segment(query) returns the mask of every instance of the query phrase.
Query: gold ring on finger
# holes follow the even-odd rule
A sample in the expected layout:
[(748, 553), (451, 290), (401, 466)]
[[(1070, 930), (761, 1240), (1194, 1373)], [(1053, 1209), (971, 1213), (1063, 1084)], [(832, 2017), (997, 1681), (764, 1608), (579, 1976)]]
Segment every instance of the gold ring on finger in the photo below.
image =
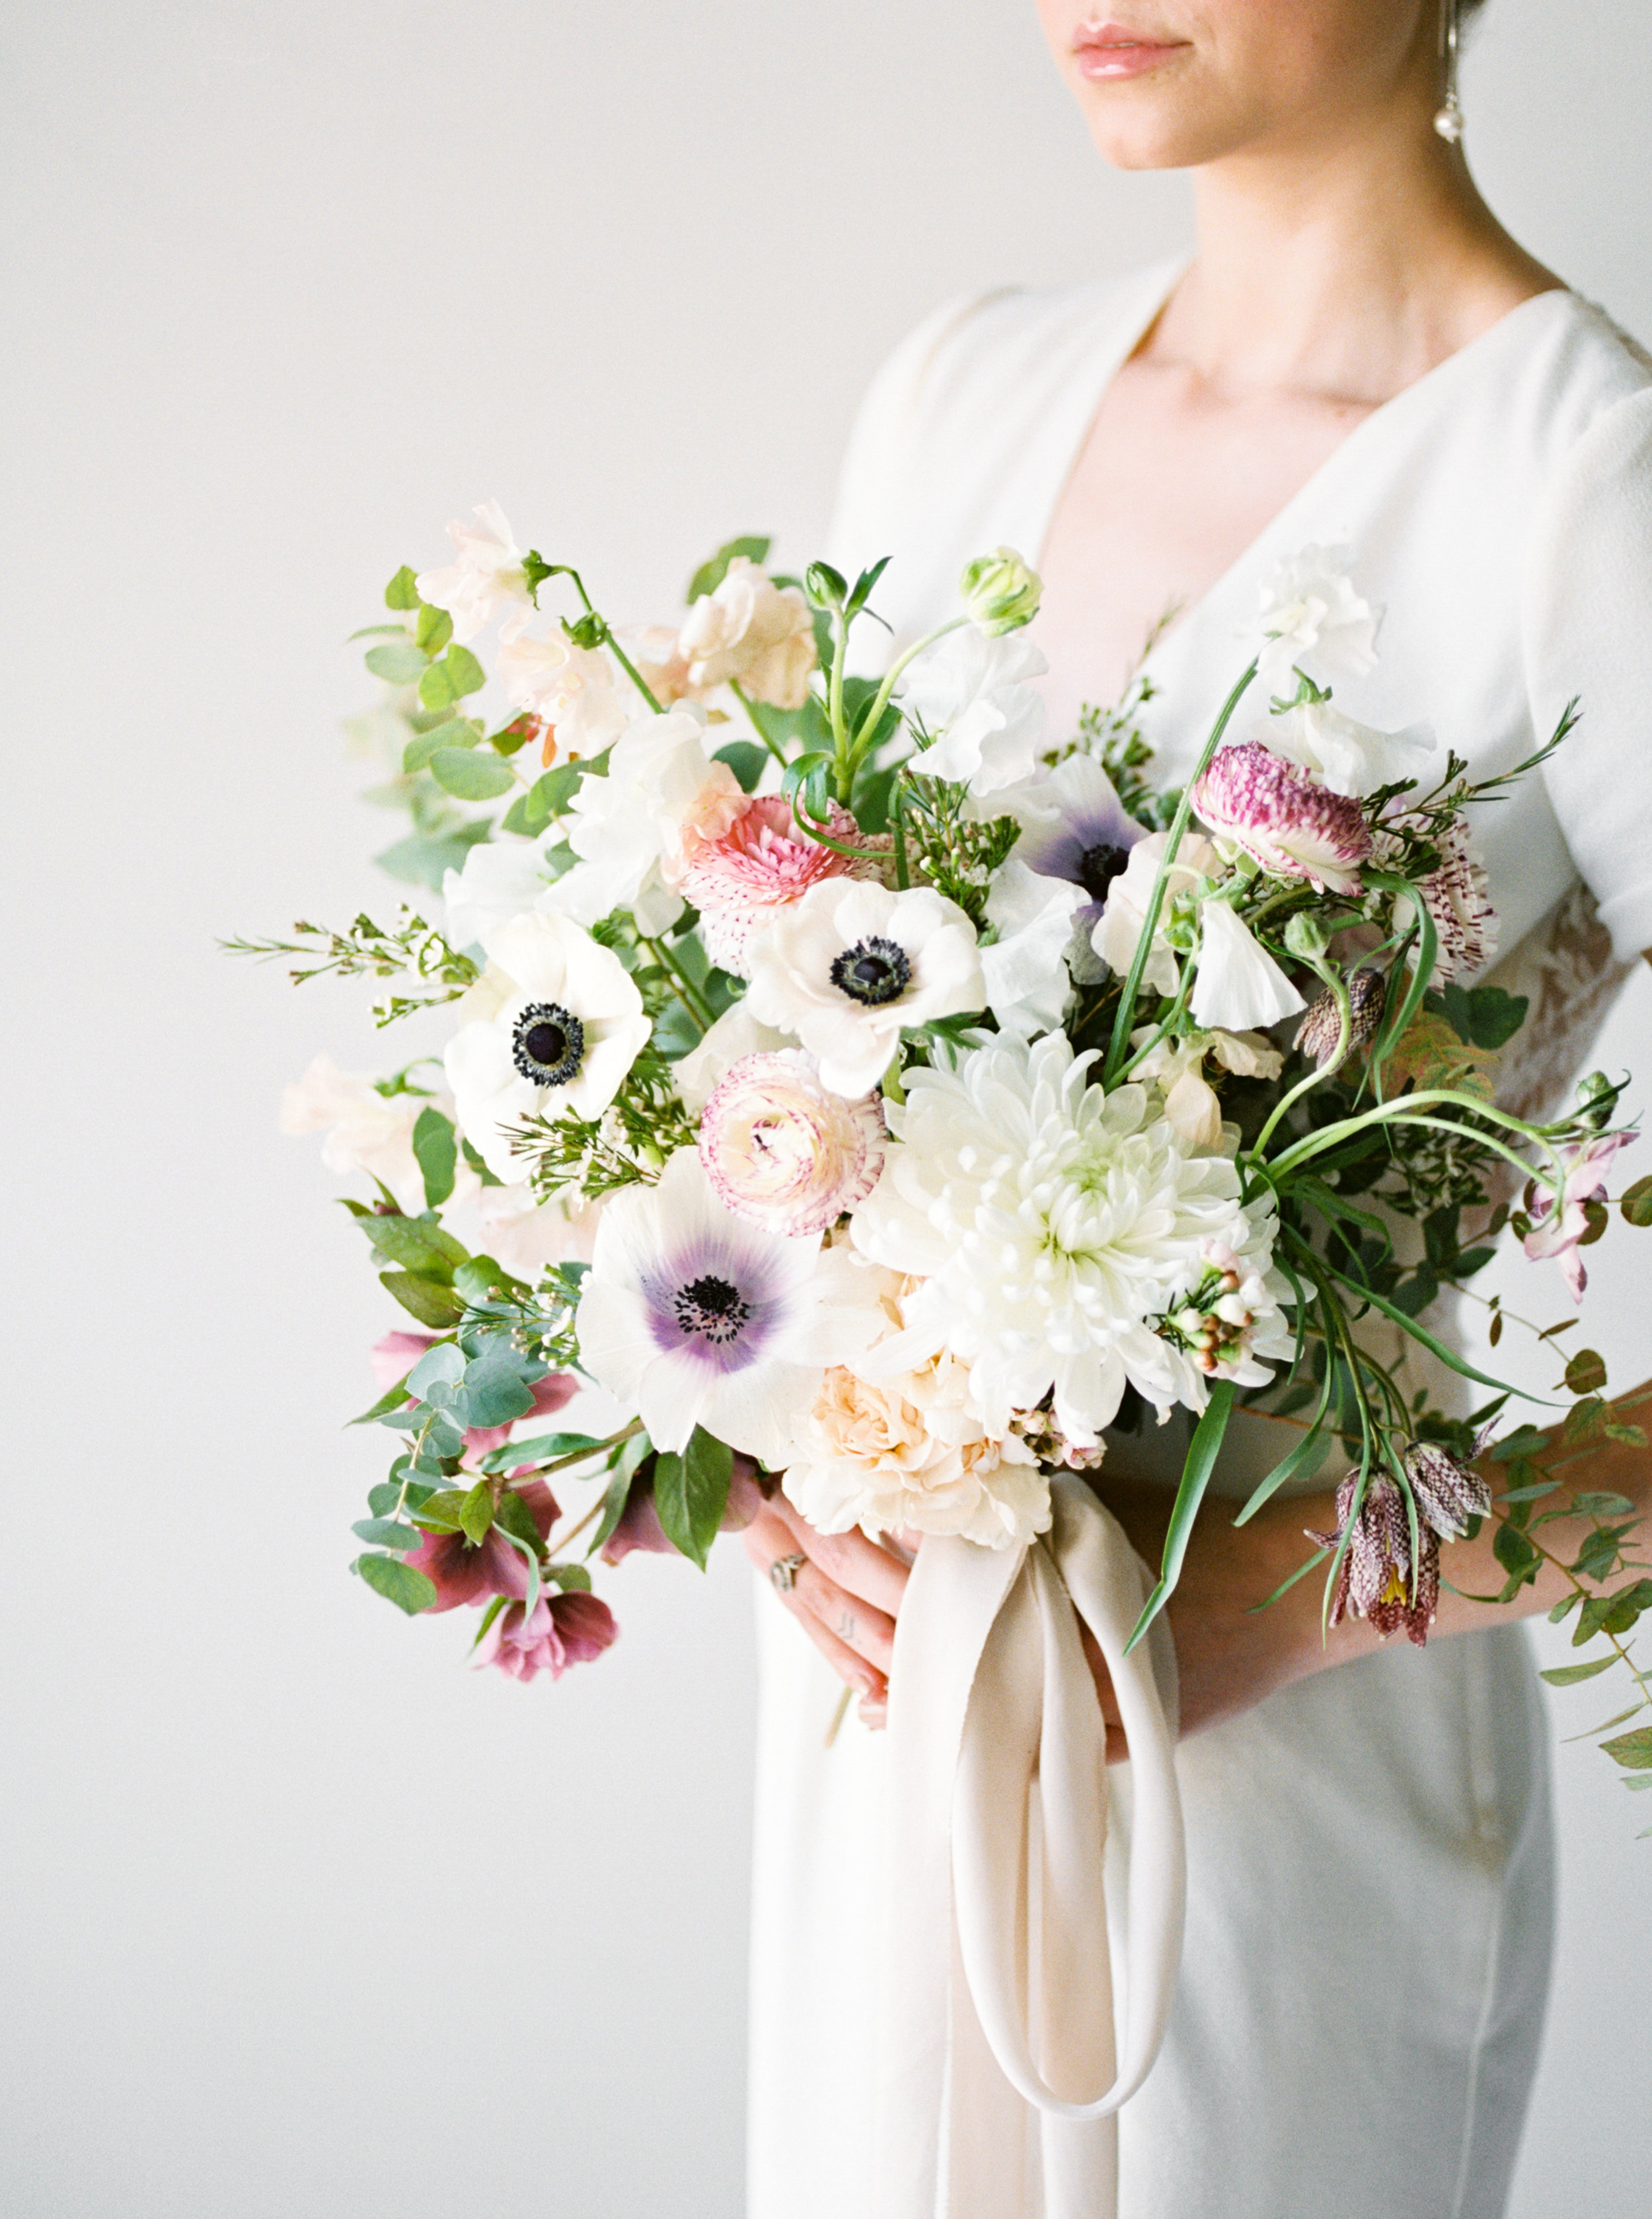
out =
[(776, 1591), (788, 1594), (794, 1587), (798, 1573), (809, 1562), (806, 1555), (801, 1552), (793, 1552), (773, 1560), (769, 1568), (769, 1576)]

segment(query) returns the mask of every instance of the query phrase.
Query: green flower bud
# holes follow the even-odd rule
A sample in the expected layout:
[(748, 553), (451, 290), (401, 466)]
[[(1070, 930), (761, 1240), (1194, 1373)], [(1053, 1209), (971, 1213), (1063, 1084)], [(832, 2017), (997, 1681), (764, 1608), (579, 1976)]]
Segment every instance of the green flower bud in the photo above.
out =
[(847, 581), (838, 571), (824, 562), (817, 562), (810, 565), (804, 575), (804, 589), (809, 600), (822, 608), (837, 608), (842, 606), (848, 593)]
[(990, 634), (1001, 635), (1026, 625), (1037, 615), (1041, 594), (1041, 580), (1014, 550), (1002, 546), (969, 563), (960, 584), (968, 618)]
[(1289, 917), (1283, 936), (1285, 946), (1291, 954), (1304, 960), (1313, 962), (1323, 956), (1328, 945), (1328, 936), (1322, 924), (1309, 911), (1299, 911)]

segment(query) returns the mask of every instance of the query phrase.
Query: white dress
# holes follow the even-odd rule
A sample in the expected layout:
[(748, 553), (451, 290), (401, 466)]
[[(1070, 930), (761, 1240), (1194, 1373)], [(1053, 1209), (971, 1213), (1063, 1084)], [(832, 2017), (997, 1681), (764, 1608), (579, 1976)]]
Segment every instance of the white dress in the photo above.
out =
[[(1188, 1830), (1189, 1911), (1181, 1982), (1164, 2053), (1121, 2117), (1121, 2219), (1492, 2219), (1503, 2210), (1537, 2047), (1550, 1959), (1552, 1862), (1544, 1725), (1524, 1633), (1515, 1625), (1413, 1649), (1404, 1643), (1314, 1677), (1182, 1745), (1177, 1759)], [(1510, 1085), (1531, 1105), (1555, 1089), (1622, 967), (1652, 943), (1652, 364), (1596, 308), (1559, 291), (1533, 298), (1362, 423), (1156, 651), (1146, 727), (1164, 780), (1181, 778), (1244, 660), (1260, 580), (1280, 557), (1310, 542), (1351, 544), (1358, 587), (1387, 607), (1376, 672), (1337, 696), (1350, 714), (1391, 729), (1426, 718), (1480, 776), (1531, 751), (1577, 694), (1585, 719), (1553, 763), (1476, 824), (1508, 954), (1498, 973), (1532, 996), (1542, 1039)], [(795, 1625), (764, 1593), (752, 1980), (749, 2219), (843, 2219), (868, 2207), (878, 1887), (885, 1744), (852, 1719), (829, 1751), (823, 1745), (839, 1687)], [(1158, 312), (1177, 270), (1052, 292), (999, 294), (934, 316), (891, 357), (864, 404), (847, 462), (831, 553), (843, 568), (893, 556), (877, 604), (904, 637), (951, 614), (964, 561), (1001, 543), (1034, 558), (1107, 383)]]

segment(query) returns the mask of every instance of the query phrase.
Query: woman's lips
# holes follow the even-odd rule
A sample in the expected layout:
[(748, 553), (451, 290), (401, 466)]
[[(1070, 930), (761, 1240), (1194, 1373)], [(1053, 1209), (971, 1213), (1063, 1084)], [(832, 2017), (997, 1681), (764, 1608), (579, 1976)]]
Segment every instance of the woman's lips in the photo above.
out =
[(1133, 77), (1147, 71), (1182, 49), (1186, 42), (1155, 40), (1123, 25), (1084, 26), (1074, 37), (1074, 54), (1080, 74), (1091, 79), (1112, 79)]

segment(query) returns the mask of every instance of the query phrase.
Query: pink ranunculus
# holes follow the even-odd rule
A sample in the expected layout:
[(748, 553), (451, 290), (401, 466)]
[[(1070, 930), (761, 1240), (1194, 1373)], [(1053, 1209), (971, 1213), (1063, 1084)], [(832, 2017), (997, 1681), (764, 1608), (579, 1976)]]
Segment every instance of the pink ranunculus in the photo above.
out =
[(1253, 741), (1227, 747), (1217, 754), (1193, 792), (1193, 808), (1215, 835), (1241, 846), (1270, 872), (1306, 880), (1321, 890), (1353, 891), (1359, 886), (1359, 870), (1374, 852), (1370, 830), (1358, 799), (1336, 794), (1311, 776)]
[(475, 1659), (478, 1666), (492, 1664), (519, 1681), (530, 1681), (544, 1669), (558, 1679), (571, 1664), (594, 1660), (616, 1640), (619, 1630), (606, 1603), (588, 1592), (542, 1594), (530, 1613), (525, 1609), (525, 1600), (513, 1601), (500, 1613), (478, 1644)]
[[(432, 1533), (405, 1561), (432, 1580), (438, 1590), (437, 1601), (427, 1607), (437, 1613), (484, 1601), (495, 1594), (525, 1599), (528, 1568), (522, 1555), (495, 1526), (475, 1545), (460, 1533)], [(527, 1507), (542, 1541), (546, 1540), (561, 1512), (546, 1483), (531, 1481), (514, 1489)]]
[(1539, 1187), (1528, 1189), (1530, 1228), (1521, 1244), (1530, 1260), (1554, 1259), (1561, 1269), (1575, 1301), (1581, 1302), (1587, 1277), (1579, 1251), (1590, 1237), (1589, 1203), (1598, 1202), (1606, 1194), (1606, 1169), (1618, 1151), (1638, 1137), (1631, 1132), (1618, 1132), (1592, 1139), (1570, 1153), (1559, 1203), (1550, 1190)]
[[(796, 823), (789, 798), (772, 795), (748, 799), (730, 824), (711, 837), (691, 836), (685, 845), (685, 863), (674, 883), (701, 913), (700, 934), (713, 963), (737, 976), (748, 977), (748, 948), (753, 936), (823, 880), (841, 877), (878, 879), (881, 874), (879, 861), (866, 850), (850, 856), (809, 837)], [(834, 801), (825, 829), (839, 842), (857, 843), (860, 837), (854, 817)]]
[(769, 1231), (797, 1237), (821, 1233), (871, 1192), (881, 1172), (887, 1136), (879, 1097), (874, 1092), (854, 1099), (833, 1093), (821, 1084), (816, 1059), (797, 1049), (749, 1055), (732, 1066), (708, 1099), (701, 1116), (698, 1149), (710, 1184), (724, 1207)]

